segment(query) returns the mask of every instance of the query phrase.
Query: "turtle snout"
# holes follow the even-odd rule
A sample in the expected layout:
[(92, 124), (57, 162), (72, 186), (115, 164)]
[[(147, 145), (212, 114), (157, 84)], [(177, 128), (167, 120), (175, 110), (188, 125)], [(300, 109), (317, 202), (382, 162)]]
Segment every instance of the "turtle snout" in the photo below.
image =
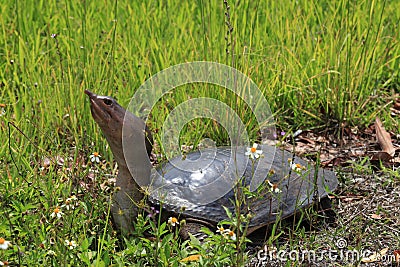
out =
[(89, 96), (89, 98), (93, 99), (93, 98), (97, 97), (97, 95), (90, 91), (86, 89), (84, 92), (85, 94)]

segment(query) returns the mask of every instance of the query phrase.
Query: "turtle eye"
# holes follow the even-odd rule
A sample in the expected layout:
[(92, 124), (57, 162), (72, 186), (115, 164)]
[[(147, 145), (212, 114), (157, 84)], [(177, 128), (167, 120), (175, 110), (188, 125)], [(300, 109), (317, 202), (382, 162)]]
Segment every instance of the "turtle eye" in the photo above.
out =
[(103, 99), (104, 104), (108, 105), (106, 106), (111, 106), (113, 101), (107, 98)]

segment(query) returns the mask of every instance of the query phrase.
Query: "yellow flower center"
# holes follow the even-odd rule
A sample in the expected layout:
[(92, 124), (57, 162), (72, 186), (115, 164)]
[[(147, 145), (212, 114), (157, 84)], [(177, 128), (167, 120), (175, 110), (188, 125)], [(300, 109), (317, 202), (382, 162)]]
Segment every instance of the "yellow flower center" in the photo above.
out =
[(58, 207), (54, 209), (54, 213), (56, 213), (56, 214), (60, 212), (60, 209)]
[(300, 168), (302, 168), (301, 164), (297, 163), (296, 165), (295, 163), (296, 168), (302, 169)]
[(93, 152), (94, 157), (98, 157), (99, 155), (99, 153), (97, 152)]
[(5, 239), (4, 238), (0, 238), (0, 245), (4, 244), (5, 243)]
[(224, 230), (223, 226), (222, 228), (221, 226), (219, 229), (220, 232), (223, 232)]
[(69, 246), (73, 246), (73, 243), (71, 241), (67, 244), (69, 244)]
[(257, 148), (253, 147), (250, 149), (251, 153), (255, 153), (256, 151), (256, 149)]
[(231, 231), (227, 234), (232, 237), (233, 236), (236, 234), (232, 231)]
[(178, 218), (172, 217), (171, 219), (171, 223), (177, 223), (178, 220), (176, 219)]

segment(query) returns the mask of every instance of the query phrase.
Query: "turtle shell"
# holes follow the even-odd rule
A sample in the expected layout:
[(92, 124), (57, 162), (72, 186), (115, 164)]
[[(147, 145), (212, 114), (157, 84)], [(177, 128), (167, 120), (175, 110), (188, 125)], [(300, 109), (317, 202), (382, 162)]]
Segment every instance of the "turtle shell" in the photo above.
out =
[[(287, 217), (308, 206), (317, 200), (325, 197), (337, 188), (338, 181), (333, 171), (319, 169), (313, 165), (289, 152), (280, 149), (276, 150), (274, 146), (262, 145), (262, 158), (252, 161), (245, 153), (247, 148), (241, 146), (233, 151), (228, 146), (216, 149), (208, 149), (190, 153), (183, 157), (176, 157), (160, 166), (152, 172), (152, 183), (150, 189), (152, 202), (162, 203), (164, 209), (191, 218), (203, 220), (215, 224), (228, 218), (224, 207), (234, 212), (234, 185), (239, 181), (255, 192), (246, 200), (242, 211), (252, 213), (248, 233), (277, 220)], [(270, 184), (277, 186), (281, 192), (275, 192)]]

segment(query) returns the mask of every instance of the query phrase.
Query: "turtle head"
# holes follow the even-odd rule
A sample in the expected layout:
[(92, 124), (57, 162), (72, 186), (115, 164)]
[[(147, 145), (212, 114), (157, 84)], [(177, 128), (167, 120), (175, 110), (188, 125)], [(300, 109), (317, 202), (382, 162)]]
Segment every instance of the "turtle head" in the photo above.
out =
[(120, 106), (114, 98), (106, 96), (99, 96), (88, 90), (85, 90), (85, 94), (89, 95), (90, 101), (90, 105), (92, 116), (101, 129), (104, 134), (119, 165), (126, 165), (126, 163), (123, 154), (123, 131), (132, 133), (137, 132), (134, 136), (137, 140), (128, 140), (134, 143), (137, 149), (141, 142), (145, 144), (147, 155), (149, 156), (151, 152), (153, 144), (153, 139), (151, 133), (145, 125), (145, 122)]

